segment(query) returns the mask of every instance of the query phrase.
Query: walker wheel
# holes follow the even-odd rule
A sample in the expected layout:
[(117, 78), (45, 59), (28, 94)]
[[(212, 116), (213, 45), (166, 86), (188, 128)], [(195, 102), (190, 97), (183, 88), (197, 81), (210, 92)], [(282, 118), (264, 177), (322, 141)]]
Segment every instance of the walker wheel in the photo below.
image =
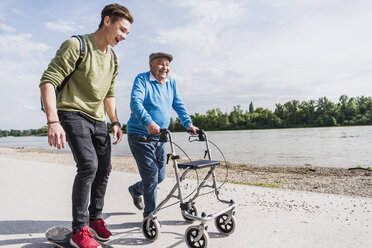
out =
[[(235, 217), (232, 215), (227, 214), (223, 214), (218, 216), (215, 218), (215, 225), (218, 230), (221, 234), (228, 235), (232, 234), (234, 232), (236, 224), (235, 223)], [(230, 215), (231, 217), (230, 221), (229, 219), (228, 221)]]
[[(195, 205), (192, 205), (192, 208), (190, 210), (186, 210), (187, 213), (194, 216), (198, 216), (198, 211)], [(182, 215), (184, 220), (189, 223), (193, 223), (195, 220), (185, 216), (183, 211), (181, 211)]]
[(208, 246), (209, 238), (208, 234), (204, 228), (203, 230), (201, 236), (199, 240), (196, 240), (196, 239), (199, 235), (200, 231), (199, 226), (191, 226), (186, 230), (185, 235), (185, 240), (189, 248), (205, 248)]
[[(147, 240), (153, 242), (157, 239), (159, 235), (160, 225), (157, 219), (153, 219), (147, 218), (149, 219), (144, 219), (142, 223), (142, 230), (143, 234)], [(147, 229), (147, 225), (149, 221), (149, 226)]]

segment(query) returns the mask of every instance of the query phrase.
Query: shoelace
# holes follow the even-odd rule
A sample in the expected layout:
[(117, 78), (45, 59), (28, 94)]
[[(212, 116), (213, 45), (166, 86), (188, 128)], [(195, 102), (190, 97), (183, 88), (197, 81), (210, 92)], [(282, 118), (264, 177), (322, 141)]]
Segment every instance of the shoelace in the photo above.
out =
[(93, 236), (90, 232), (89, 230), (85, 229), (83, 229), (81, 233), (81, 236), (83, 240), (84, 238), (84, 237), (88, 236), (89, 238), (93, 238)]

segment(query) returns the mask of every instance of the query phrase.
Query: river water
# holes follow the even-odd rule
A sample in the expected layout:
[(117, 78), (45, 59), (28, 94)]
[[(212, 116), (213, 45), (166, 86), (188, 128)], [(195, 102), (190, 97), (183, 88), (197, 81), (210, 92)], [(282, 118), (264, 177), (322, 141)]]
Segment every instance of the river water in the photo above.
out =
[[(223, 153), (227, 161), (241, 163), (258, 166), (311, 166), (347, 168), (359, 166), (366, 167), (372, 167), (372, 126), (355, 126), (353, 127), (309, 128), (287, 129), (248, 130), (236, 131), (221, 131), (207, 132), (209, 140), (216, 144)], [(47, 143), (47, 137), (34, 137), (10, 137), (0, 138), (0, 146), (11, 147), (29, 148), (58, 151), (57, 149), (49, 147)], [(199, 158), (204, 155), (205, 147), (204, 142), (188, 142), (188, 133), (172, 133), (173, 138), (173, 142), (180, 146), (191, 158)], [(113, 156), (131, 156), (125, 135), (122, 142), (118, 145), (113, 147)], [(223, 155), (211, 144), (212, 155), (213, 159), (223, 160)], [(185, 157), (181, 150), (177, 149), (177, 154)], [(63, 151), (57, 152), (70, 152), (68, 147)], [(166, 148), (169, 150), (169, 143)]]

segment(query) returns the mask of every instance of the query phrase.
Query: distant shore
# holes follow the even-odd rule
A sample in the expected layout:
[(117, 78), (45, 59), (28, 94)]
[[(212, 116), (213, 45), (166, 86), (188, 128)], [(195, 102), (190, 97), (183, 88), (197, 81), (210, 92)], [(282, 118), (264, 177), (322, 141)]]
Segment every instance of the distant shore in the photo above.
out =
[[(372, 197), (372, 171), (365, 169), (353, 169), (318, 167), (254, 167), (242, 164), (229, 164), (227, 182), (247, 185), (286, 189), (306, 191), (365, 197)], [(43, 162), (48, 162), (73, 166), (75, 165), (72, 154), (68, 153), (61, 153), (41, 150), (0, 147), (0, 156), (24, 160), (29, 160)], [(113, 170), (126, 172), (137, 173), (137, 167), (133, 157), (113, 156), (112, 161)], [(218, 181), (223, 182), (226, 177), (226, 167), (223, 163), (216, 171)], [(171, 162), (167, 165), (167, 177), (174, 177), (174, 171)], [(197, 171), (200, 179), (201, 179), (206, 170)], [(197, 174), (190, 172), (190, 177), (195, 176)]]

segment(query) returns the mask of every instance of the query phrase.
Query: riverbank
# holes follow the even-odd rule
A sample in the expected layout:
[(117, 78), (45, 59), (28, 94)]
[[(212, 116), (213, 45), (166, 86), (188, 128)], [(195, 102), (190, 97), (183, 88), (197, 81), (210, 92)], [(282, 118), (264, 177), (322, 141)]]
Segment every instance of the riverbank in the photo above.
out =
[[(232, 183), (257, 186), (315, 192), (354, 196), (367, 197), (372, 198), (372, 171), (363, 169), (353, 169), (353, 170), (341, 168), (315, 167), (253, 167), (242, 164), (230, 164), (228, 172), (228, 182)], [(31, 161), (46, 162), (69, 165), (73, 166), (75, 163), (71, 153), (60, 153), (41, 150), (0, 147), (0, 156), (5, 157)], [(113, 170), (126, 172), (137, 173), (137, 167), (133, 157), (128, 157), (114, 156), (112, 159)], [(222, 182), (226, 179), (226, 167), (222, 166), (216, 170), (217, 179)], [(174, 172), (170, 162), (167, 168), (167, 177), (174, 177)], [(199, 178), (203, 177), (203, 171), (198, 171)], [(189, 173), (189, 177), (195, 177), (196, 173)]]

